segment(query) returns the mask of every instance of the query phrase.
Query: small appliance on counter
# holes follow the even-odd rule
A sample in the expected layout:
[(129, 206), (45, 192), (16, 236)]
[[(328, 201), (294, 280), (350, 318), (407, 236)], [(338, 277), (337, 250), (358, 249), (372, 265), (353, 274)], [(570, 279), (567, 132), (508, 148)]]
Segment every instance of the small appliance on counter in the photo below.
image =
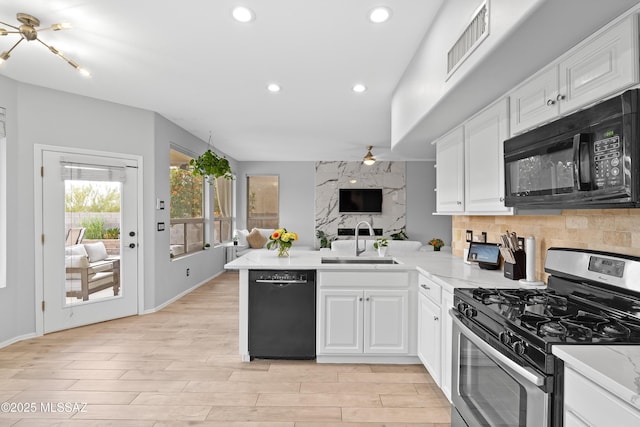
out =
[(499, 268), (500, 264), (500, 249), (498, 245), (494, 243), (476, 242), (471, 242), (468, 250), (467, 261), (478, 264), (481, 269), (494, 270)]

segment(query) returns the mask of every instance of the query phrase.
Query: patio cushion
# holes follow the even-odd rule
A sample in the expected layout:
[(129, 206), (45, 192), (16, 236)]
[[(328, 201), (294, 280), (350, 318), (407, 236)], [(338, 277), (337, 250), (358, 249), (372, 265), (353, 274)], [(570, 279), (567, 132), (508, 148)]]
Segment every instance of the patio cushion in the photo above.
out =
[[(65, 258), (65, 268), (87, 268), (90, 266), (89, 259), (86, 255), (66, 255)], [(73, 272), (71, 273), (66, 273), (66, 279), (81, 279), (81, 272)], [(89, 275), (93, 275), (91, 271), (89, 271)]]
[(71, 246), (65, 247), (65, 256), (77, 255), (88, 256), (88, 255), (85, 249), (85, 245), (81, 244), (77, 244)]
[(84, 247), (91, 263), (92, 263), (106, 259), (108, 256), (105, 246), (103, 242), (97, 242), (93, 243), (88, 243), (84, 244)]

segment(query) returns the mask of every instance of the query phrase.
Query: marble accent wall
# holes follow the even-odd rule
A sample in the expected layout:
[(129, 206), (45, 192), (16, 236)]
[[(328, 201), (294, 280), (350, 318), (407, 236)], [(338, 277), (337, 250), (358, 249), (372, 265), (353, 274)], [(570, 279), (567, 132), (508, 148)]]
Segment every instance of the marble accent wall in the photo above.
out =
[[(389, 162), (379, 161), (371, 166), (366, 166), (361, 162), (324, 161), (315, 163), (315, 229), (324, 231), (329, 238), (333, 239), (337, 238), (338, 228), (354, 228), (359, 221), (368, 221), (375, 228), (382, 228), (384, 236), (388, 237), (392, 234), (406, 228), (406, 162)], [(338, 205), (339, 188), (383, 188), (382, 214), (340, 214)], [(339, 238), (351, 238), (346, 235)]]

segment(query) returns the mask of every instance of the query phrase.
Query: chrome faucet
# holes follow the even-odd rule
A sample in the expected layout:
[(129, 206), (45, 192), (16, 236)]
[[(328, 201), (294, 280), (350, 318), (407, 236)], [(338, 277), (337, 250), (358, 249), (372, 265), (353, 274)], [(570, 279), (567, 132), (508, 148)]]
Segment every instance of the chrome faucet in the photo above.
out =
[(355, 230), (355, 256), (359, 256), (360, 254), (366, 250), (366, 243), (365, 241), (364, 249), (360, 250), (359, 249), (359, 228), (361, 224), (364, 224), (368, 226), (370, 235), (372, 236), (374, 235), (374, 231), (371, 225), (366, 221), (361, 221), (356, 225)]

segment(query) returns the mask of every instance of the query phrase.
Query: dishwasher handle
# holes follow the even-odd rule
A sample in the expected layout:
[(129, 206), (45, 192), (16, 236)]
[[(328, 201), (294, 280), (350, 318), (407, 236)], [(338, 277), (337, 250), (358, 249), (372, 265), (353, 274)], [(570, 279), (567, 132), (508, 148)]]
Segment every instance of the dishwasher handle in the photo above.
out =
[(263, 279), (259, 279), (254, 281), (257, 283), (278, 284), (305, 284), (309, 282), (306, 280), (279, 280)]

